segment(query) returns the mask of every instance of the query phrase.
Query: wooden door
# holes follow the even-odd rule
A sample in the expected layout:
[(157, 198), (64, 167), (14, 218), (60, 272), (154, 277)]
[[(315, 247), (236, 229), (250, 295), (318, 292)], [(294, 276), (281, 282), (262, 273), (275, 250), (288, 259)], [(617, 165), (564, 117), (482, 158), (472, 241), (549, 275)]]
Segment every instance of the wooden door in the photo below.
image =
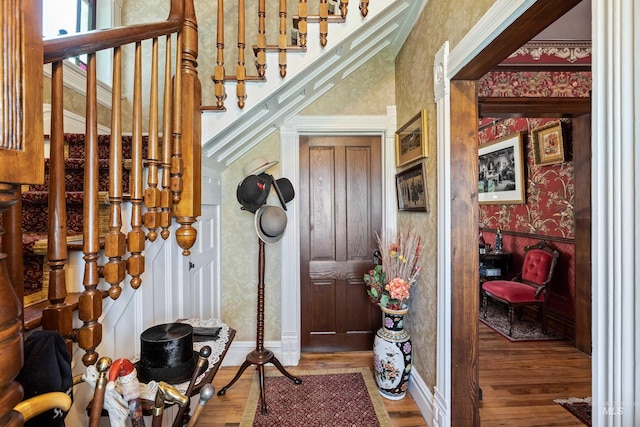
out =
[(380, 327), (381, 317), (380, 310), (368, 301), (363, 276), (373, 265), (372, 253), (375, 246), (375, 232), (380, 230), (382, 224), (381, 215), (381, 141), (379, 137), (365, 136), (302, 136), (300, 140), (300, 183), (299, 192), (301, 211), (301, 308), (302, 350), (307, 352), (364, 350), (371, 349), (375, 332)]

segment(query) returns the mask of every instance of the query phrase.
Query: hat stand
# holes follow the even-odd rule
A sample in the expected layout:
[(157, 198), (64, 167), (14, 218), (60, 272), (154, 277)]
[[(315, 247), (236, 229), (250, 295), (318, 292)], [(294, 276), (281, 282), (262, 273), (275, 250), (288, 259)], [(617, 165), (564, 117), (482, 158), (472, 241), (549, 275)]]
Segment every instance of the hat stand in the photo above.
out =
[(265, 288), (264, 284), (265, 266), (265, 257), (264, 253), (265, 243), (259, 237), (258, 272), (259, 277), (258, 286), (257, 317), (257, 328), (256, 349), (247, 354), (246, 359), (231, 382), (218, 391), (218, 395), (221, 396), (225, 394), (227, 389), (231, 387), (240, 377), (249, 365), (255, 365), (259, 375), (261, 410), (262, 415), (267, 415), (267, 406), (265, 397), (264, 382), (264, 365), (271, 362), (282, 374), (290, 379), (297, 385), (303, 383), (300, 379), (288, 373), (276, 357), (272, 351), (264, 348), (264, 306)]

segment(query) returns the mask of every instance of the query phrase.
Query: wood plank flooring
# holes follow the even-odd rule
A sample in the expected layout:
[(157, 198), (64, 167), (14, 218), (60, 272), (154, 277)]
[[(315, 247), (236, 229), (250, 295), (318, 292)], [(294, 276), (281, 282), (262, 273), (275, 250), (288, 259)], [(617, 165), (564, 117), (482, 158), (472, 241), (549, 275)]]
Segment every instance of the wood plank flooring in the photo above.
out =
[(585, 427), (580, 421), (553, 400), (574, 397), (582, 398), (591, 396), (591, 358), (575, 348), (567, 341), (541, 341), (512, 343), (480, 323), (480, 381), (483, 397), (480, 407), (481, 427), (509, 426), (528, 427), (538, 426), (543, 427), (560, 426)]
[[(566, 341), (544, 341), (511, 343), (480, 323), (480, 384), (483, 394), (480, 410), (482, 427), (524, 427), (545, 426), (585, 427), (581, 422), (553, 400), (559, 398), (577, 397), (581, 398), (591, 396), (591, 358), (573, 347)], [(208, 402), (198, 423), (198, 427), (238, 427), (241, 420), (255, 367), (249, 367), (238, 381), (227, 392), (225, 396), (216, 396)], [(303, 354), (298, 368), (302, 370), (351, 367), (371, 367), (371, 352), (347, 352), (343, 353), (325, 353)], [(427, 426), (411, 396), (407, 395), (402, 401), (383, 400), (394, 427), (422, 427)], [(216, 391), (228, 384), (237, 371), (239, 367), (222, 367), (214, 380)], [(266, 370), (276, 370), (269, 363)]]
[[(256, 368), (251, 365), (233, 386), (229, 388), (224, 396), (215, 395), (206, 405), (198, 423), (198, 427), (237, 427), (241, 421), (253, 376)], [(368, 367), (372, 369), (372, 355), (370, 351), (361, 352), (321, 353), (303, 353), (299, 365), (294, 368), (302, 370), (342, 368)], [(394, 427), (422, 427), (427, 426), (413, 399), (408, 393), (405, 398), (399, 401), (383, 400)], [(213, 382), (216, 392), (229, 383), (238, 371), (238, 367), (222, 367), (218, 372)], [(266, 364), (266, 370), (277, 370), (270, 364)]]

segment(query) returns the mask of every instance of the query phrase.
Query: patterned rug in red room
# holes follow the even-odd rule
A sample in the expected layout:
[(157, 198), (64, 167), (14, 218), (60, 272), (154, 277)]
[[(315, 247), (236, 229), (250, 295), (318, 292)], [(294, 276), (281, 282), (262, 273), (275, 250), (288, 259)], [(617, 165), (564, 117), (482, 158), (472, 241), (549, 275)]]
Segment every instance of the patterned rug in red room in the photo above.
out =
[(592, 401), (591, 397), (585, 398), (575, 398), (574, 397), (567, 399), (559, 399), (553, 400), (562, 406), (587, 426), (592, 426)]
[(302, 380), (302, 384), (296, 385), (289, 379), (276, 372), (266, 372), (265, 391), (268, 412), (266, 416), (261, 414), (259, 400), (259, 386), (257, 372), (254, 377), (240, 427), (304, 427), (323, 426), (346, 427), (356, 426), (379, 427), (391, 427), (391, 422), (369, 368), (347, 368), (339, 369), (304, 371), (288, 371)]

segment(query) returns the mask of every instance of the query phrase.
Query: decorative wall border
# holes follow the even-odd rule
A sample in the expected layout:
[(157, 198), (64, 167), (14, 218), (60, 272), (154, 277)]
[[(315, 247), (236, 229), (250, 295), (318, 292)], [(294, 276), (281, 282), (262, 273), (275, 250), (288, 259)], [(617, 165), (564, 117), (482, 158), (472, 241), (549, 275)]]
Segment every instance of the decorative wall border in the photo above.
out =
[(592, 45), (591, 41), (550, 41), (535, 41), (527, 43), (517, 50), (501, 63), (500, 66), (540, 66), (561, 65), (565, 66), (570, 65), (591, 65)]

